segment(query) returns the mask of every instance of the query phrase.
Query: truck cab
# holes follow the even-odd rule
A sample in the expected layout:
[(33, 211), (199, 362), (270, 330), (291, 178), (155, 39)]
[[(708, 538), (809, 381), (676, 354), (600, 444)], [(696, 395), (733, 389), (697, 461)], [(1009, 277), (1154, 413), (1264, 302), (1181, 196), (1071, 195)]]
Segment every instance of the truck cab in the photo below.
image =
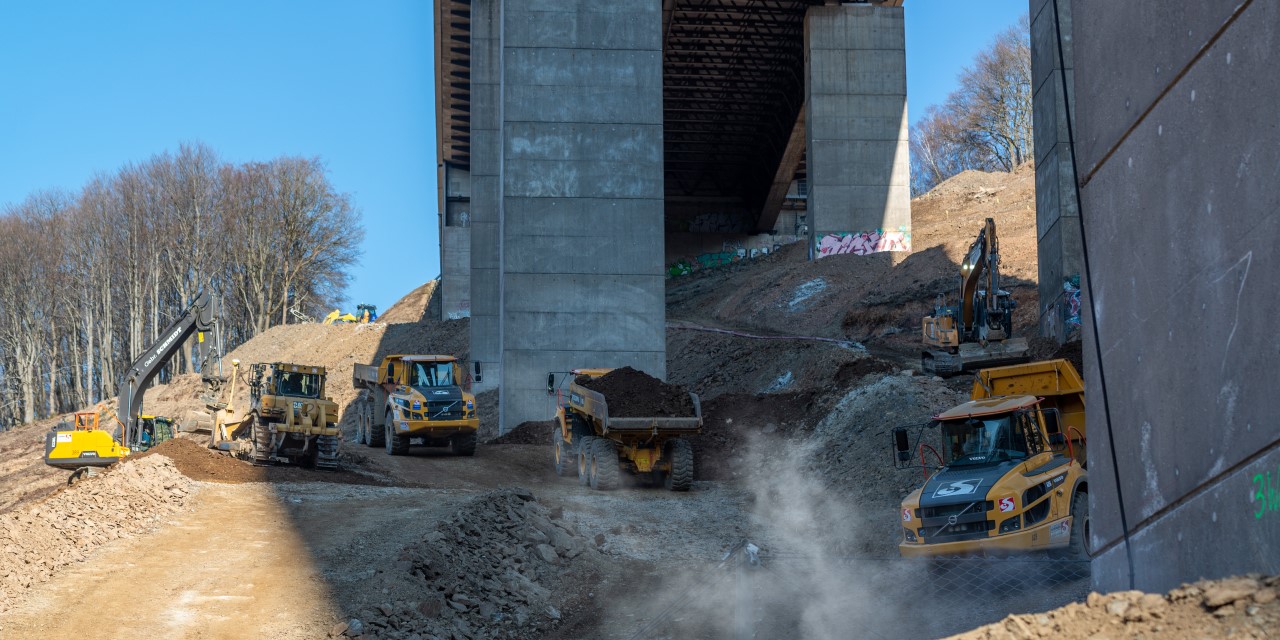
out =
[[(1084, 451), (1083, 394), (1078, 375), (1065, 360), (983, 370), (974, 386), (973, 399), (936, 416), (916, 430), (916, 447), (910, 447), (911, 428), (894, 429), (895, 448), (899, 467), (913, 466), (917, 458), (926, 474), (925, 484), (903, 499), (898, 512), (903, 531), (898, 550), (903, 557), (963, 555), (999, 555), (1050, 549), (1079, 560), (1087, 557), (1088, 481)], [(1004, 389), (1039, 389), (1047, 395), (992, 395), (993, 386), (1003, 383)], [(1051, 388), (1043, 387), (1051, 379)]]

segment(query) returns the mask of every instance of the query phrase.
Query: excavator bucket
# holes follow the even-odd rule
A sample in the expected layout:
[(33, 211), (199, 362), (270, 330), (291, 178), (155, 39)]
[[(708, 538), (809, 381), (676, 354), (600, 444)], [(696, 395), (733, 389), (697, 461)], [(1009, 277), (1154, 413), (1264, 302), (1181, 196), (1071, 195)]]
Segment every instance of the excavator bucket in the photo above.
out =
[(930, 350), (922, 352), (922, 368), (925, 372), (944, 377), (987, 367), (1022, 363), (1030, 360), (1030, 351), (1028, 341), (1024, 338), (1012, 338), (1001, 341), (991, 342), (984, 346), (979, 343), (962, 343), (955, 353), (943, 350)]

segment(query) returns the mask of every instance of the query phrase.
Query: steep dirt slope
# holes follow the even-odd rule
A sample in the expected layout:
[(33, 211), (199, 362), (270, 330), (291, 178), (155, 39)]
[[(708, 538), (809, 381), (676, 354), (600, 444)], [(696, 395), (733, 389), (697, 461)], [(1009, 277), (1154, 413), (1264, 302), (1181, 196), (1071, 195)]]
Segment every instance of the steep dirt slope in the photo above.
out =
[(954, 297), (963, 256), (988, 216), (996, 220), (1006, 287), (1014, 287), (1021, 308), (1015, 324), (1022, 330), (1035, 325), (1035, 284), (1037, 277), (1033, 167), (1027, 166), (1012, 174), (964, 172), (912, 201), (912, 254), (882, 253), (867, 256), (835, 255), (809, 263), (804, 243), (793, 244), (771, 255), (668, 280), (668, 319), (766, 330), (773, 332), (868, 339), (893, 331), (917, 332), (921, 315), (931, 308), (938, 293)]

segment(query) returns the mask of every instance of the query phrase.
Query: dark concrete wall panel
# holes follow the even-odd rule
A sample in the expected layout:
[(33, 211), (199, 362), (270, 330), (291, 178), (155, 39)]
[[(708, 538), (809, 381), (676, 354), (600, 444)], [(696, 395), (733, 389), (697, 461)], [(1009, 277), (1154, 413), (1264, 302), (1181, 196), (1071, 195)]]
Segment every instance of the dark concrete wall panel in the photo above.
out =
[(1154, 101), (1241, 3), (1235, 0), (1202, 2), (1170, 2), (1166, 0), (1134, 0), (1123, 2), (1107, 0), (1073, 0), (1074, 41), (1082, 55), (1092, 60), (1106, 60), (1110, 63), (1085, 67), (1079, 64), (1076, 90), (1090, 98), (1079, 103), (1077, 153), (1082, 175), (1087, 175), (1121, 136)]
[[(1258, 507), (1251, 474), (1276, 467), (1280, 437), (1269, 400), (1274, 393), (1280, 341), (1275, 340), (1275, 318), (1280, 316), (1280, 258), (1274, 248), (1280, 236), (1280, 123), (1275, 116), (1280, 86), (1260, 82), (1280, 63), (1280, 47), (1275, 47), (1280, 5), (1255, 1), (1188, 72), (1083, 188), (1083, 209), (1090, 241), (1094, 299), (1111, 401), (1112, 426), (1139, 587), (1159, 591), (1205, 575), (1275, 570), (1280, 560), (1280, 546), (1259, 543), (1276, 538), (1274, 521), (1250, 521)], [(1082, 133), (1095, 140), (1110, 135), (1109, 122), (1085, 121), (1082, 112), (1106, 103), (1135, 67), (1172, 55), (1171, 45), (1154, 46), (1156, 51), (1087, 47), (1101, 36), (1094, 29), (1125, 42), (1141, 44), (1164, 3), (1134, 1), (1103, 21), (1080, 7), (1096, 3), (1076, 1), (1077, 71)], [(1102, 589), (1126, 588), (1119, 506), (1104, 426), (1097, 363), (1086, 355), (1094, 543), (1108, 548), (1096, 562), (1095, 586)], [(1178, 42), (1189, 29), (1205, 43), (1212, 35), (1204, 8), (1187, 6), (1188, 22), (1172, 32)], [(1113, 79), (1105, 85), (1093, 83), (1109, 73)]]
[(624, 12), (609, 4), (602, 5), (591, 0), (576, 0), (561, 2), (508, 2), (508, 24), (520, 26), (508, 32), (507, 43), (508, 47), (549, 47), (624, 50), (628, 49), (657, 50), (661, 48), (660, 3), (636, 3)]

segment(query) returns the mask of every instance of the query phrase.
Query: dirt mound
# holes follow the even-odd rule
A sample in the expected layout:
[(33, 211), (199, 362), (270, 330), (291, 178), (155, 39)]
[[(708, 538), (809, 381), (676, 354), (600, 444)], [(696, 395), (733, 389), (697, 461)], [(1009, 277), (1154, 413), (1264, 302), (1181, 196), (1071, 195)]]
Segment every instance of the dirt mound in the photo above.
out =
[(487, 441), (487, 444), (534, 444), (545, 445), (550, 443), (550, 435), (554, 426), (554, 421), (529, 421), (520, 424), (515, 428), (500, 436)]
[(395, 303), (379, 316), (378, 322), (389, 323), (416, 323), (423, 319), (433, 299), (440, 280), (432, 280), (418, 287)]
[[(276, 467), (255, 466), (249, 462), (210, 449), (189, 439), (180, 437), (165, 442), (138, 456), (142, 458), (153, 455), (162, 455), (169, 459), (182, 474), (193, 480), (229, 484), (256, 482), (331, 482), (347, 484), (382, 485), (388, 484), (364, 475), (346, 471), (319, 471), (286, 466)], [(340, 459), (348, 452), (340, 450)]]
[(1012, 173), (965, 172), (912, 201), (911, 253), (879, 253), (867, 255), (836, 255), (809, 262), (805, 243), (789, 245), (766, 258), (739, 262), (728, 268), (703, 270), (667, 281), (668, 319), (708, 325), (720, 324), (784, 333), (881, 342), (907, 353), (918, 350), (920, 321), (941, 293), (954, 305), (962, 258), (988, 216), (995, 220), (1000, 238), (1002, 286), (1012, 292), (1018, 303), (1014, 319), (1014, 334), (1028, 336), (1037, 333), (1037, 241), (1034, 190), (1034, 168), (1028, 165)]
[(694, 438), (695, 477), (700, 480), (727, 480), (751, 475), (753, 471), (749, 461), (749, 448), (775, 446), (775, 441), (801, 437), (804, 432), (813, 428), (825, 415), (834, 399), (828, 394), (810, 391), (801, 393), (749, 394), (728, 394), (717, 397), (703, 406), (704, 424), (702, 433)]
[(1034, 361), (1053, 359), (1055, 354), (1060, 347), (1057, 341), (1051, 338), (1041, 337), (1034, 337), (1029, 340), (1028, 344), (1030, 357)]
[(1056, 359), (1066, 359), (1070, 361), (1080, 375), (1084, 376), (1083, 356), (1082, 341), (1073, 341), (1064, 344), (1053, 353), (1052, 357)]
[(491, 389), (475, 395), (476, 413), (479, 420), (478, 437), (480, 441), (487, 442), (497, 437), (499, 428), (498, 389)]
[[(412, 594), (412, 599), (369, 604), (356, 618), (340, 624), (336, 634), (406, 637), (501, 638), (540, 638), (561, 620), (566, 591), (559, 588), (562, 580), (581, 580), (581, 576), (562, 576), (598, 552), (574, 525), (562, 519), (562, 512), (540, 505), (531, 493), (520, 489), (493, 491), (479, 496), (442, 521), (419, 542), (404, 547), (394, 570), (381, 577), (388, 585), (387, 590), (373, 589), (374, 598), (383, 593)], [(570, 593), (580, 585), (570, 584)]]
[(694, 408), (688, 392), (678, 385), (669, 384), (631, 367), (623, 367), (611, 371), (603, 376), (594, 379), (581, 375), (574, 381), (579, 385), (604, 395), (608, 404), (608, 412), (611, 417), (685, 417), (694, 415)]
[(45, 581), (61, 566), (85, 560), (94, 549), (110, 541), (153, 530), (174, 514), (183, 510), (197, 489), (196, 484), (180, 473), (171, 461), (162, 455), (120, 463), (96, 476), (86, 479), (39, 502), (0, 516), (0, 613), (7, 610), (17, 595), (33, 584)]
[(1185, 585), (1165, 595), (1129, 591), (1110, 594), (1090, 594), (1085, 603), (1075, 603), (1041, 614), (1012, 615), (999, 622), (960, 635), (952, 636), (953, 640), (988, 640), (1011, 638), (1053, 638), (1057, 640), (1083, 640), (1091, 638), (1158, 638), (1174, 640), (1198, 640), (1203, 638), (1252, 637), (1270, 637), (1280, 622), (1280, 576), (1251, 575), (1214, 581), (1203, 581)]

